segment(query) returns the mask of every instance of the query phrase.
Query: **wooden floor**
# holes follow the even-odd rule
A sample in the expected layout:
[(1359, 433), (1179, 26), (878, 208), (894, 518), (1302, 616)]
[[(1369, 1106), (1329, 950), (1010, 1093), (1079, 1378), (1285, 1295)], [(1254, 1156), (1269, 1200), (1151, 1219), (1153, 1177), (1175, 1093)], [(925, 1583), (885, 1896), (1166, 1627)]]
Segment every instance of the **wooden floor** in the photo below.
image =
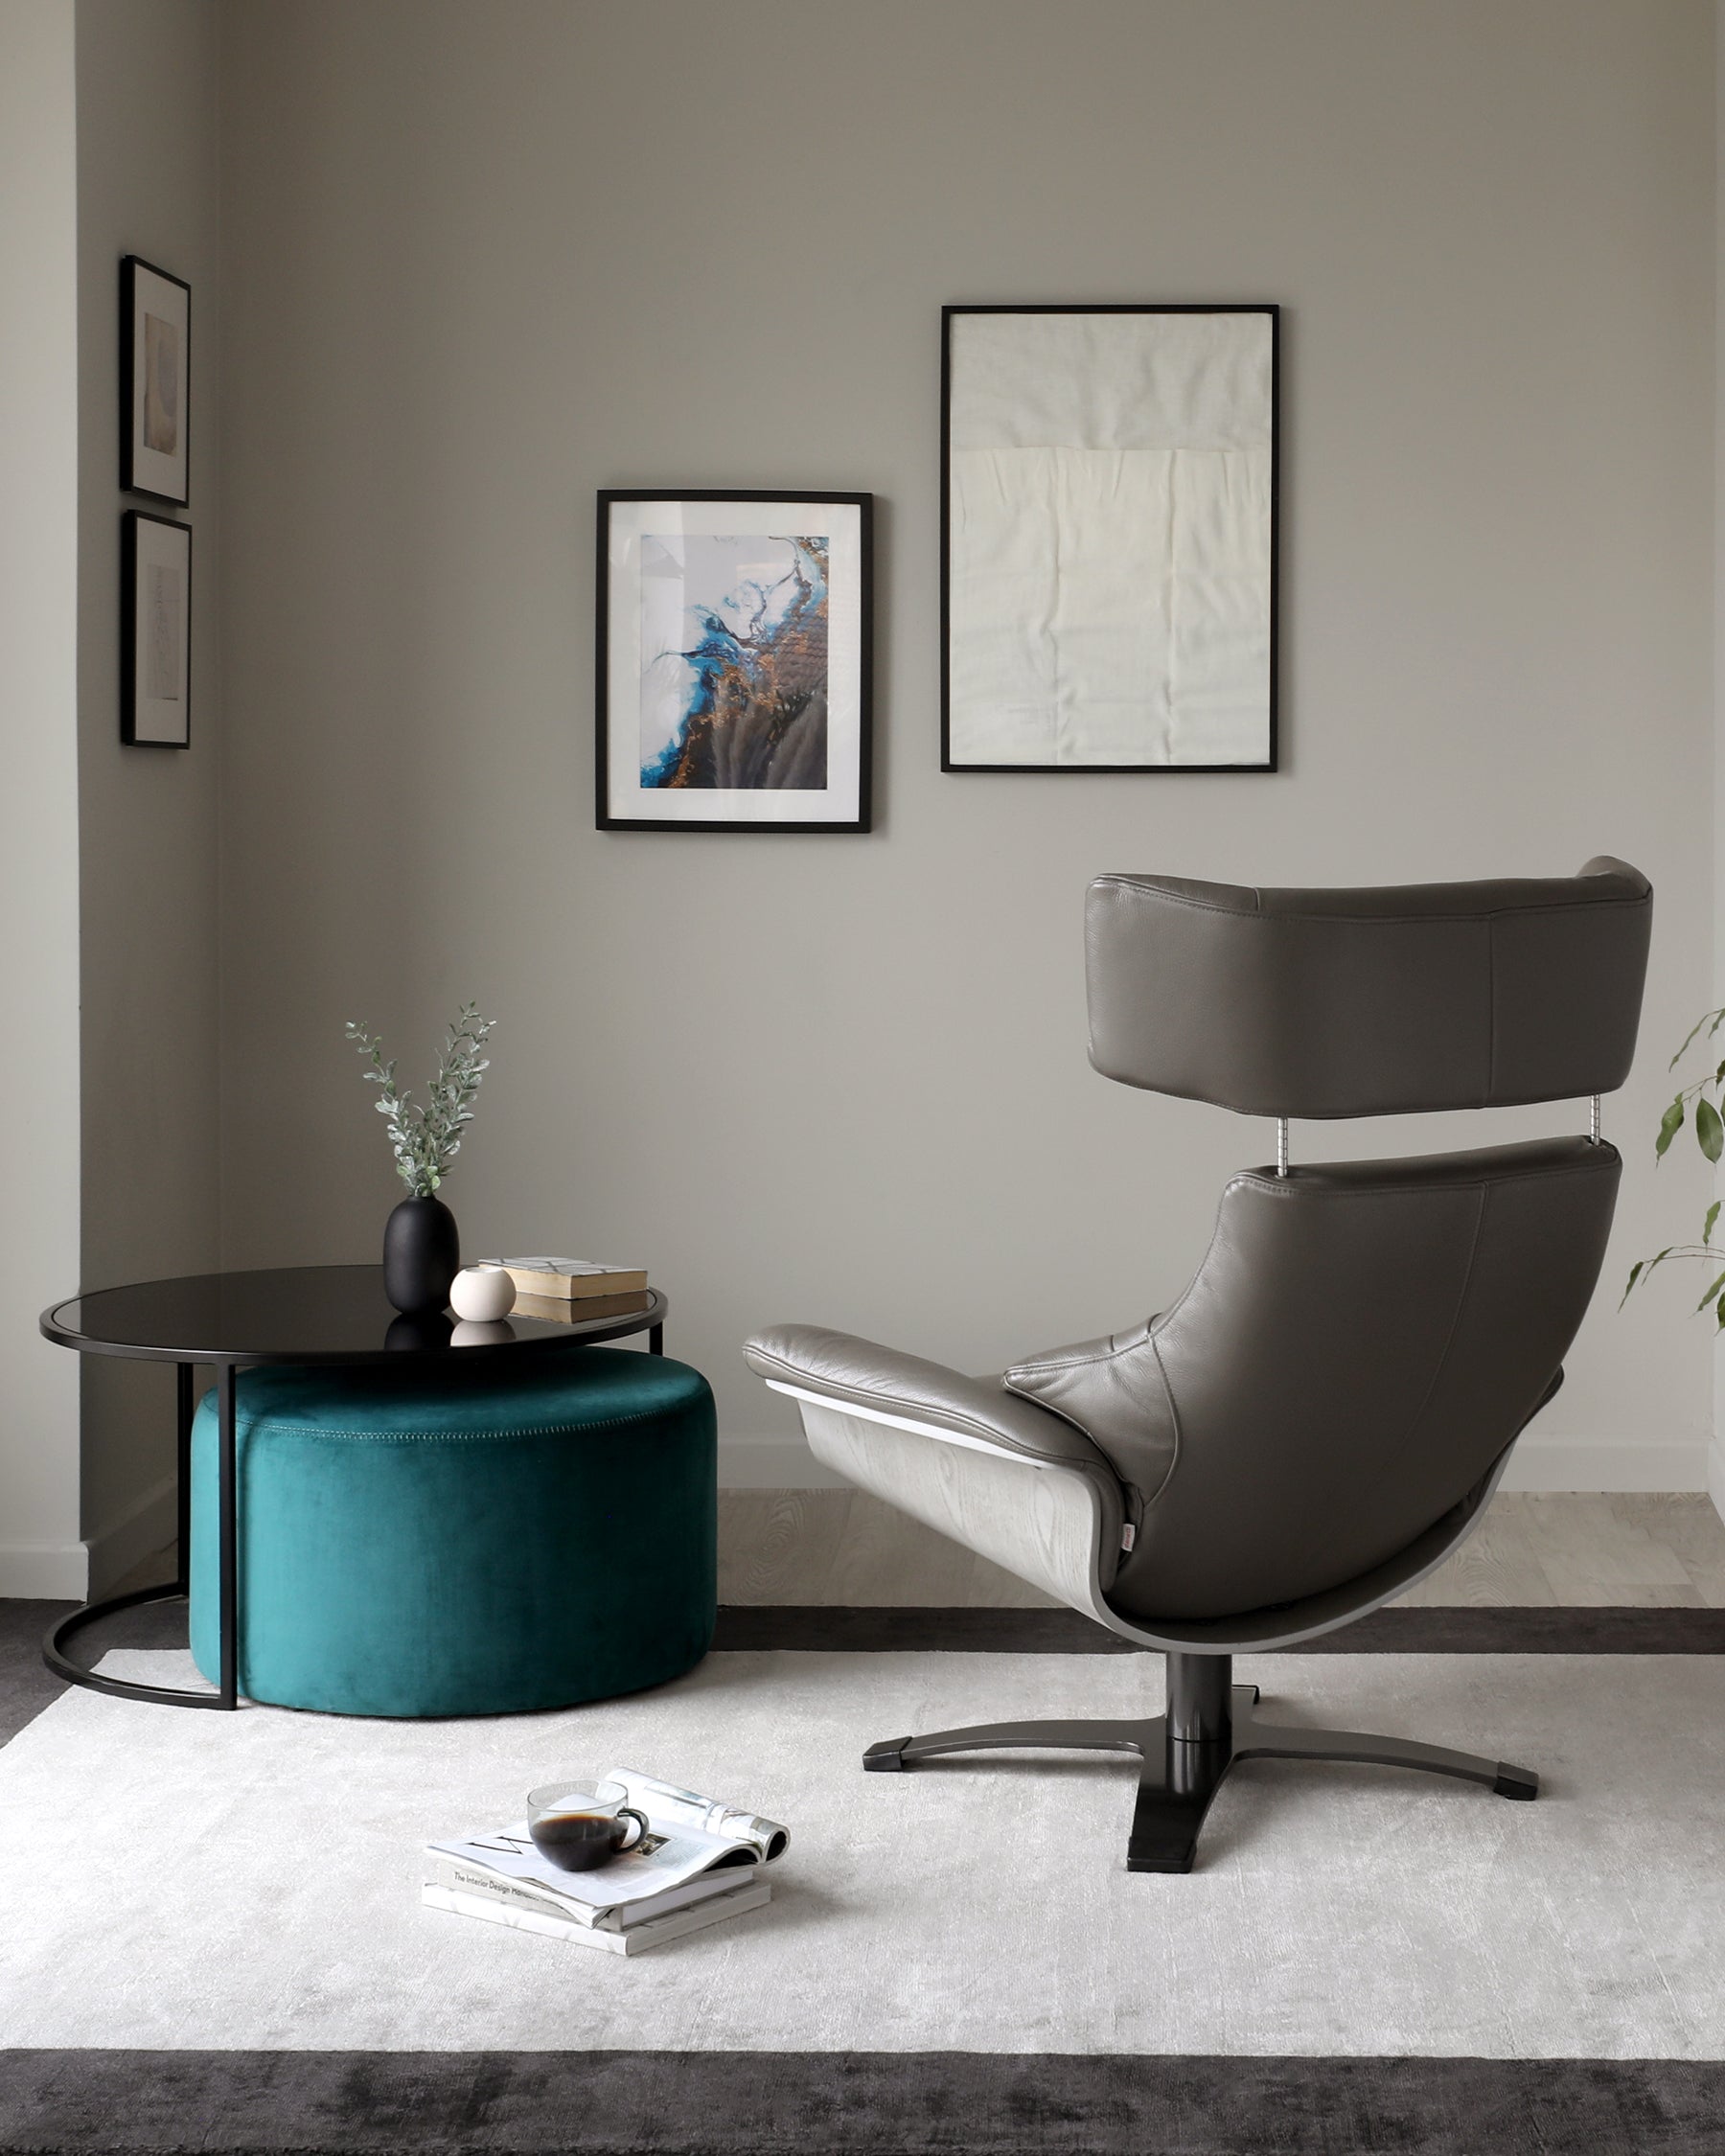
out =
[[(1438, 1571), (1401, 1599), (1406, 1604), (1725, 1606), (1725, 1526), (1706, 1495), (1558, 1495), (1502, 1493), (1469, 1542)], [(866, 1494), (842, 1490), (730, 1490), (720, 1497), (720, 1601), (726, 1603), (886, 1606), (1044, 1606), (1048, 1597)]]
[[(1400, 1599), (1406, 1604), (1725, 1607), (1725, 1526), (1706, 1495), (1548, 1495), (1501, 1494), (1469, 1542), (1438, 1571)], [(720, 1492), (720, 1602), (882, 1606), (1051, 1606), (1047, 1596), (869, 1496), (848, 1490), (728, 1490)], [(171, 1549), (138, 1567), (115, 1591), (172, 1577)]]

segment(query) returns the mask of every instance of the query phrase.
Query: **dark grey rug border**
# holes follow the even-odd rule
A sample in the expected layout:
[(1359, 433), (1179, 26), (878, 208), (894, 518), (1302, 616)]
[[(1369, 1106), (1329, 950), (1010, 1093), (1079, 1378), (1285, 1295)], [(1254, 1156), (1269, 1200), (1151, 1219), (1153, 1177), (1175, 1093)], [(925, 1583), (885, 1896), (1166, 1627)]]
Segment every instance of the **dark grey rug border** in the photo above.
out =
[[(1391, 1607), (1295, 1651), (1320, 1653), (1640, 1654), (1725, 1655), (1725, 1610), (1659, 1607)], [(1072, 1610), (1049, 1608), (728, 1606), (720, 1609), (714, 1645), (717, 1651), (1118, 1653), (1144, 1652)], [(51, 1622), (70, 1613), (74, 1604), (0, 1598), (0, 1745), (23, 1729), (66, 1688), (41, 1663), (41, 1640)], [(152, 1604), (127, 1613), (104, 1630), (105, 1643), (153, 1647), (184, 1646), (185, 1612), (178, 1604)]]
[(0, 2051), (0, 2149), (8, 2156), (1717, 2156), (1725, 2109), (1725, 2061), (1103, 2056), (956, 2053), (466, 2053)]
[[(1293, 1650), (1297, 1653), (1401, 1653), (1671, 1655), (1725, 1655), (1725, 1609), (1563, 1606), (1425, 1607), (1383, 1609)], [(734, 1606), (721, 1608), (714, 1646), (716, 1651), (1147, 1653), (1073, 1610), (1052, 1608)]]

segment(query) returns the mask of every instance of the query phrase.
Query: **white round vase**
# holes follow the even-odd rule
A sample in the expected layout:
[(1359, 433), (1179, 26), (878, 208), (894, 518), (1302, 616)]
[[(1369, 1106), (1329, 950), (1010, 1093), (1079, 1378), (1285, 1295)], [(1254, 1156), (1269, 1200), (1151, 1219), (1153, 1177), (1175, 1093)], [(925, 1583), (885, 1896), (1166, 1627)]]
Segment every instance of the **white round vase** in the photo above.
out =
[(464, 1268), (456, 1273), (449, 1290), (449, 1304), (458, 1319), (481, 1322), (495, 1321), (506, 1317), (515, 1304), (516, 1288), (508, 1273), (501, 1265), (478, 1264)]

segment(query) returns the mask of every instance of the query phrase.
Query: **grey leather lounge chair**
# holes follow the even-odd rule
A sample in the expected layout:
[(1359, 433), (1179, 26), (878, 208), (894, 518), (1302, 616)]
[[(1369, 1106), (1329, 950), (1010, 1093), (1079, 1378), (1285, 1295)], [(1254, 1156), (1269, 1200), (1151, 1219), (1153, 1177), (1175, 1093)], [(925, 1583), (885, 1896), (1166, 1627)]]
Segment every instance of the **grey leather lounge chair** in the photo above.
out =
[[(1257, 1689), (1231, 1684), (1233, 1652), (1297, 1646), (1388, 1602), (1449, 1556), (1481, 1517), (1520, 1432), (1552, 1397), (1601, 1267), (1622, 1162), (1598, 1135), (1598, 1095), (1622, 1084), (1634, 1052), (1651, 919), (1650, 884), (1622, 861), (1598, 858), (1575, 877), (1370, 889), (1258, 890), (1141, 875), (1101, 876), (1087, 894), (1086, 945), (1092, 1065), (1116, 1082), (1277, 1120), (1277, 1165), (1242, 1170), (1224, 1189), (1212, 1242), (1192, 1282), (1169, 1310), (1111, 1336), (1028, 1357), (1000, 1376), (971, 1377), (844, 1334), (800, 1324), (770, 1329), (748, 1344), (750, 1366), (798, 1404), (812, 1451), (849, 1479), (1132, 1640), (1166, 1654), (1166, 1713), (1138, 1721), (980, 1726), (875, 1743), (863, 1757), (870, 1771), (902, 1771), (938, 1754), (1042, 1747), (1124, 1752), (1141, 1759), (1128, 1869), (1186, 1871), (1208, 1804), (1233, 1760), (1264, 1756), (1392, 1763), (1478, 1781), (1506, 1798), (1534, 1798), (1536, 1775), (1497, 1761), (1401, 1739), (1279, 1726), (1259, 1717)], [(1591, 1097), (1592, 1132), (1432, 1157), (1290, 1166), (1286, 1122)]]

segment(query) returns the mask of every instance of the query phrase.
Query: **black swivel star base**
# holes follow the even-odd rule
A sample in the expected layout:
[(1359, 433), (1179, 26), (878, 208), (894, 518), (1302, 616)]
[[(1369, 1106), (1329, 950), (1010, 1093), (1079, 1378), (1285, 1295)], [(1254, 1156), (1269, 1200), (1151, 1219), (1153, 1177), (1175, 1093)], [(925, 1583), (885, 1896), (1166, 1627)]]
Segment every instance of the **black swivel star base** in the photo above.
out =
[(1163, 1715), (1129, 1721), (1053, 1720), (984, 1725), (876, 1743), (862, 1756), (866, 1772), (902, 1772), (937, 1755), (969, 1752), (1037, 1749), (1116, 1752), (1138, 1756), (1141, 1764), (1127, 1857), (1128, 1871), (1182, 1873), (1191, 1870), (1205, 1815), (1231, 1766), (1247, 1758), (1287, 1758), (1399, 1766), (1480, 1783), (1505, 1798), (1531, 1801), (1538, 1794), (1538, 1776), (1527, 1770), (1445, 1748), (1385, 1736), (1275, 1725), (1257, 1717), (1258, 1687), (1231, 1684), (1231, 1656), (1168, 1654), (1168, 1711)]

